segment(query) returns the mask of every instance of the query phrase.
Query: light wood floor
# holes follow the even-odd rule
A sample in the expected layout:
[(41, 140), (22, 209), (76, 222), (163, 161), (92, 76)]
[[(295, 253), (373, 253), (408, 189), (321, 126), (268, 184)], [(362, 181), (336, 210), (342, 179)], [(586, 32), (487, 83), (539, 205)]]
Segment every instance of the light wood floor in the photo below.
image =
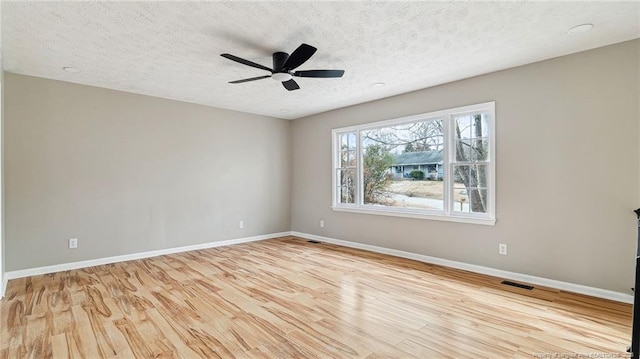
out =
[(325, 244), (312, 244), (300, 239), (288, 237), (271, 240), (164, 256), (10, 281), (5, 299), (0, 304), (0, 358), (99, 358), (108, 357), (131, 358), (394, 358), (538, 358), (550, 355), (610, 353), (624, 358), (630, 335), (631, 309), (629, 305), (543, 288), (530, 291), (500, 285), (500, 279), (383, 255)]

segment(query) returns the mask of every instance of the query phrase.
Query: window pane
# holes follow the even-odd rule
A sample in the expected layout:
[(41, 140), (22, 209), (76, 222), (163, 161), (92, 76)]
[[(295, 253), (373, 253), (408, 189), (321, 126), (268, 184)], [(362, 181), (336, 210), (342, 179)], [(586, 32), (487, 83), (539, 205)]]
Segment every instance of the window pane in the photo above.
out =
[(487, 213), (487, 190), (484, 188), (468, 188), (468, 193), (465, 199), (460, 200), (456, 197), (456, 202), (458, 202), (454, 204), (454, 211), (459, 212)]
[(456, 162), (488, 161), (489, 157), (488, 134), (489, 125), (488, 124), (488, 114), (481, 113), (479, 114), (460, 116), (455, 117), (455, 140)]
[(339, 167), (342, 168), (343, 168), (347, 167), (348, 161), (348, 151), (340, 151), (340, 163)]
[(338, 188), (339, 192), (339, 203), (344, 204), (351, 204), (355, 203), (355, 197), (354, 188), (352, 187), (342, 186)]
[(455, 189), (454, 192), (453, 207), (453, 211), (458, 212), (469, 212), (469, 198), (468, 193), (466, 189)]
[(488, 161), (488, 155), (489, 149), (488, 140), (480, 138), (481, 139), (476, 139), (472, 140), (471, 145), (471, 161)]
[(462, 212), (485, 213), (487, 212), (487, 190), (483, 188), (470, 188), (466, 190), (462, 190), (454, 189), (454, 199), (453, 210), (456, 212)]
[(486, 205), (487, 207), (487, 189), (472, 189), (469, 193), (471, 201), (471, 212), (480, 213), (487, 213)]
[(459, 187), (462, 183), (466, 188), (473, 187), (487, 187), (487, 172), (488, 170), (486, 165), (477, 164), (479, 165), (460, 165), (454, 166), (455, 179), (454, 188)]
[(469, 172), (469, 167), (471, 166), (465, 165), (457, 165), (455, 166), (454, 167), (454, 177), (455, 175), (454, 183), (454, 187), (460, 184), (464, 187), (468, 184)]
[(355, 132), (352, 132), (348, 134), (348, 146), (349, 150), (356, 150), (356, 136)]
[(347, 167), (356, 167), (356, 151), (354, 150), (350, 150), (349, 152), (348, 150), (347, 160), (348, 158)]
[(470, 173), (471, 180), (470, 185), (473, 187), (487, 187), (487, 172), (488, 170), (486, 165), (472, 165)]
[(348, 143), (348, 134), (340, 134), (339, 136), (340, 148), (341, 150), (345, 150), (349, 148)]
[(353, 187), (355, 184), (356, 173), (355, 170), (339, 170), (340, 185), (343, 186)]
[(471, 160), (471, 151), (470, 140), (464, 140), (462, 141), (456, 141), (456, 150), (455, 148), (456, 154), (456, 161), (459, 162), (470, 162)]
[(352, 170), (338, 170), (337, 174), (339, 181), (337, 191), (338, 189), (338, 202), (344, 204), (351, 204), (355, 203), (355, 188), (356, 174), (355, 170), (351, 169)]
[(488, 114), (483, 113), (472, 116), (473, 120), (472, 128), (473, 138), (485, 137), (489, 136)]
[(454, 171), (456, 178), (453, 188), (453, 210), (457, 212), (466, 212), (487, 213), (487, 192), (486, 188), (487, 184), (487, 165), (479, 164), (477, 165), (464, 165), (454, 166)]
[(463, 182), (459, 182), (458, 181), (454, 182), (454, 193), (457, 195), (466, 195), (467, 192), (466, 191), (467, 188)]
[(352, 168), (356, 167), (356, 151), (341, 151), (341, 159), (340, 167), (343, 168)]
[(343, 150), (356, 150), (356, 133), (354, 132), (347, 132), (349, 133), (344, 133), (339, 135), (340, 149)]
[(472, 137), (472, 127), (471, 116), (457, 116), (455, 122), (456, 127), (455, 129), (456, 139), (468, 139)]
[(443, 193), (444, 189), (443, 176), (443, 121), (438, 119), (398, 125), (362, 131), (363, 163), (363, 192), (364, 204), (394, 207), (443, 210)]
[(456, 152), (456, 162), (466, 162), (489, 161), (489, 149), (488, 140), (483, 138), (478, 138), (476, 139), (469, 139), (460, 141), (456, 140), (456, 144), (455, 148)]
[(456, 138), (461, 139), (469, 139), (487, 137), (489, 136), (488, 129), (489, 129), (488, 122), (488, 114), (484, 113), (478, 113), (478, 114), (459, 116), (455, 116), (456, 134)]
[(478, 176), (479, 174), (477, 170), (476, 166), (469, 166), (470, 171), (469, 174), (468, 181), (466, 184), (470, 187), (478, 187), (479, 183), (478, 182)]

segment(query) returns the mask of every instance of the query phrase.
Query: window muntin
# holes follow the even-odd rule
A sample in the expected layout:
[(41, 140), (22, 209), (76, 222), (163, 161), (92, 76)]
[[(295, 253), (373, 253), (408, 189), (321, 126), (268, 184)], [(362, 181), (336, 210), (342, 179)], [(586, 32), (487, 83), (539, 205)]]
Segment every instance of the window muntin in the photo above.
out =
[(334, 142), (334, 180), (333, 209), (338, 210), (488, 224), (495, 223), (495, 190), (494, 186), (495, 170), (494, 152), (495, 134), (495, 117), (494, 102), (486, 103), (346, 128), (333, 130)]

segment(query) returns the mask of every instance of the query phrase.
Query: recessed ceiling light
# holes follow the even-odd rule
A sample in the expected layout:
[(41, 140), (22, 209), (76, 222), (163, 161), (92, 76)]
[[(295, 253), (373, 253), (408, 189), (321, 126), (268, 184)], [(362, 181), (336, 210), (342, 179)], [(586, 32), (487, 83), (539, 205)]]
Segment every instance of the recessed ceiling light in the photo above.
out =
[(573, 27), (569, 29), (567, 33), (570, 35), (573, 35), (583, 33), (590, 31), (593, 27), (593, 24), (582, 24)]
[(386, 85), (386, 84), (382, 82), (378, 82), (371, 85), (373, 87), (382, 87)]
[(62, 69), (67, 72), (74, 73), (78, 73), (81, 71), (77, 68), (73, 67), (63, 67)]
[(290, 111), (287, 109), (280, 109), (280, 112), (283, 113), (287, 113)]

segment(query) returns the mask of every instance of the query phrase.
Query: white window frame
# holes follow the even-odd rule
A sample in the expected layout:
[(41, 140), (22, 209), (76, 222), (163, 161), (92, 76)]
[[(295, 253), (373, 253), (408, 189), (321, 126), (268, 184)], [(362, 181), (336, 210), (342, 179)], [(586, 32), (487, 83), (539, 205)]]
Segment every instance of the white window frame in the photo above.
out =
[[(496, 192), (495, 187), (496, 180), (495, 171), (496, 160), (495, 101), (443, 110), (342, 128), (332, 129), (332, 210), (337, 211), (436, 220), (488, 225), (495, 225)], [(363, 157), (361, 131), (435, 119), (443, 120), (444, 138), (443, 155), (444, 199), (443, 211), (433, 210), (377, 206), (364, 204), (362, 191), (363, 181), (363, 173), (362, 162)], [(487, 167), (487, 182), (488, 200), (486, 213), (460, 212), (453, 211), (453, 168), (455, 164), (455, 135), (453, 130), (454, 118), (461, 115), (480, 113), (489, 113), (487, 121), (488, 128), (489, 158), (485, 163)], [(338, 140), (340, 135), (354, 131), (356, 135), (356, 152), (357, 164), (355, 197), (357, 202), (353, 204), (343, 204), (338, 201), (338, 168), (340, 161), (340, 144)]]

